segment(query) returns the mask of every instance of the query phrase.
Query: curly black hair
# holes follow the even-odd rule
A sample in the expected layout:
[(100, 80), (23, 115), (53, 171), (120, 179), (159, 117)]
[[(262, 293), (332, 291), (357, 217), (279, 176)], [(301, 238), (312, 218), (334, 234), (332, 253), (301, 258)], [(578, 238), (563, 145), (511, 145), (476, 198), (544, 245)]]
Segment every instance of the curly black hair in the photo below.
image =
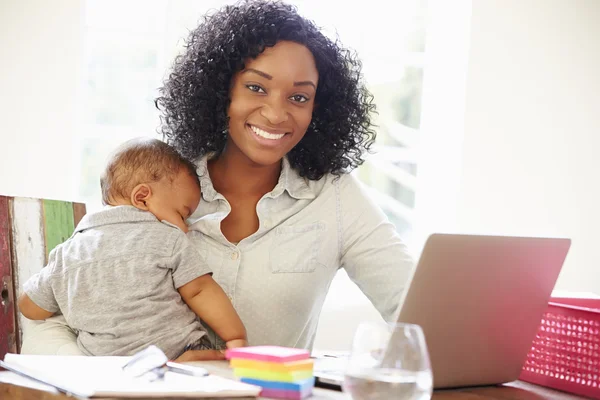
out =
[(279, 41), (292, 41), (306, 46), (313, 54), (319, 75), (312, 120), (304, 137), (288, 154), (289, 163), (302, 176), (315, 181), (327, 173), (339, 175), (364, 163), (363, 154), (371, 148), (376, 136), (371, 120), (375, 107), (372, 96), (362, 82), (361, 70), (362, 66), (355, 53), (326, 37), (315, 24), (299, 15), (295, 7), (278, 1), (245, 0), (233, 5), (229, 5), (204, 16), (199, 26), (191, 32), (186, 42), (186, 50), (175, 59), (172, 71), (166, 80), (155, 103), (162, 112), (160, 132), (167, 141), (186, 157), (193, 159), (211, 152), (221, 153), (226, 145), (228, 124), (227, 110), (230, 102), (230, 86), (233, 75), (243, 69), (246, 60), (255, 58), (268, 47), (272, 47)]

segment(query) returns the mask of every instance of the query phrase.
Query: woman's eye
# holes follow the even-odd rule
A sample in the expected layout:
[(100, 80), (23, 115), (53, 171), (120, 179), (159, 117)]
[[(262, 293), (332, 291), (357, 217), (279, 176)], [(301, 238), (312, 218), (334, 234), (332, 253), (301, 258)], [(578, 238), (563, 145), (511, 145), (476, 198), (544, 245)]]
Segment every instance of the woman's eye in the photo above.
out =
[(264, 89), (261, 87), (257, 85), (251, 84), (245, 86), (253, 92), (260, 93), (265, 93)]
[(297, 94), (299, 95), (294, 95), (291, 97), (289, 98), (291, 99), (295, 102), (300, 103), (304, 103), (308, 101), (309, 100), (306, 96)]

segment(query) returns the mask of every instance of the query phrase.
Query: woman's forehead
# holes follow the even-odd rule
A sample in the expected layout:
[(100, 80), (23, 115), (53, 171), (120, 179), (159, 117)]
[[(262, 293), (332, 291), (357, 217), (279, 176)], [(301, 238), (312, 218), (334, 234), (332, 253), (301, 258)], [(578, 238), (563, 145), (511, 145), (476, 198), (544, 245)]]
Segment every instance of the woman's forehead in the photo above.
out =
[(257, 70), (276, 79), (283, 79), (288, 78), (297, 81), (312, 81), (316, 84), (318, 80), (318, 73), (313, 55), (307, 47), (301, 44), (289, 41), (282, 41), (271, 47), (267, 47), (257, 58), (248, 60), (245, 64), (245, 70), (251, 69)]

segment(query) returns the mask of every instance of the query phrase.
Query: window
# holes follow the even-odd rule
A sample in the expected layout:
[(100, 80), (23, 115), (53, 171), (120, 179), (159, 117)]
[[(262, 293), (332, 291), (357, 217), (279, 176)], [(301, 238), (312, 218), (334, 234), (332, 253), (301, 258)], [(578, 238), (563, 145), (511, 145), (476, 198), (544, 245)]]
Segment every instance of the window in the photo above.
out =
[(82, 96), (85, 104), (80, 145), (81, 152), (80, 169), (81, 173), (77, 184), (80, 196), (87, 203), (89, 212), (101, 207), (99, 177), (107, 156), (116, 146), (128, 139), (141, 136), (156, 136), (159, 123), (159, 114), (154, 105), (155, 98), (170, 64), (179, 50), (188, 29), (194, 26), (199, 15), (212, 6), (219, 6), (223, 1), (189, 1), (159, 0), (150, 2), (135, 0), (124, 2), (116, 0), (87, 0), (85, 10), (85, 66)]

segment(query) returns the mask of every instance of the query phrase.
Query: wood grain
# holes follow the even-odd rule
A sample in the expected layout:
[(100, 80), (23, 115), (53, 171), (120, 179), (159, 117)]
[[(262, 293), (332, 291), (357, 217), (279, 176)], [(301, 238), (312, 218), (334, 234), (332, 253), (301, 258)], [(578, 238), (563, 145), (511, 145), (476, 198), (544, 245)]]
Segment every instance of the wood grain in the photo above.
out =
[(74, 227), (76, 227), (86, 213), (86, 205), (82, 203), (73, 203), (72, 205), (73, 209), (74, 221)]
[(0, 196), (0, 294), (0, 357), (4, 357), (7, 352), (16, 352), (17, 348), (15, 314), (15, 294), (13, 286), (13, 279), (11, 253), (10, 211), (10, 199), (4, 196)]
[(72, 399), (72, 397), (68, 397), (60, 394), (56, 394), (13, 385), (10, 384), (0, 383), (0, 399), (23, 400), (63, 400)]
[[(44, 231), (42, 215), (42, 205), (41, 201), (37, 199), (17, 197), (13, 199), (12, 203), (11, 212), (13, 256), (13, 264), (15, 287), (15, 296), (18, 297), (22, 292), (22, 286), (30, 277), (37, 273), (45, 266), (46, 258)], [(19, 352), (23, 332), (31, 322), (19, 314), (17, 319), (18, 325), (18, 334)]]

